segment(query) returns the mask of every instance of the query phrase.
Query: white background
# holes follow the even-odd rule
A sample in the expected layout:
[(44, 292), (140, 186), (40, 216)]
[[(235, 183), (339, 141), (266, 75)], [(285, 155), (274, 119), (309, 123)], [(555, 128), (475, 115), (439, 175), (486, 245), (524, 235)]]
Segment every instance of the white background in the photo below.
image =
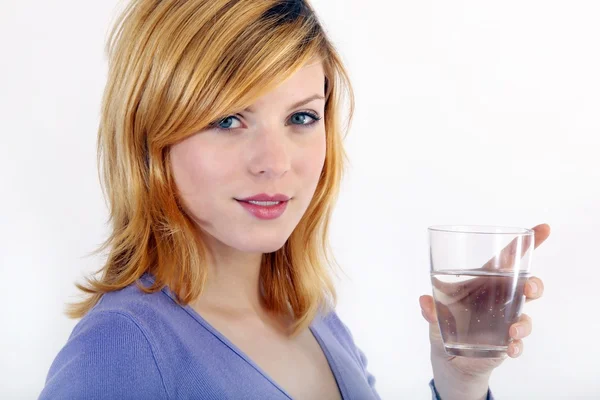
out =
[[(426, 227), (433, 224), (492, 224), (529, 227), (547, 221), (554, 231), (546, 243), (535, 252), (533, 271), (545, 281), (545, 298), (526, 305), (525, 311), (533, 317), (534, 329), (520, 358), (508, 360), (492, 374), (491, 387), (499, 399), (600, 399), (598, 331), (598, 228), (600, 221), (600, 50), (600, 4), (596, 1), (503, 1), (313, 0), (313, 4), (349, 68), (357, 95), (357, 113), (346, 143), (352, 163), (334, 216), (332, 238), (335, 254), (347, 274), (339, 282), (340, 299), (338, 311), (369, 358), (369, 369), (378, 379), (377, 387), (383, 399), (427, 399), (431, 374), (426, 323), (421, 316), (417, 297), (431, 292), (429, 284)], [(3, 0), (0, 4), (0, 108), (1, 116), (0, 177), (0, 276), (2, 280), (0, 330), (0, 399), (35, 398), (42, 389), (47, 370), (76, 323), (62, 315), (63, 304), (77, 293), (72, 283), (100, 266), (100, 258), (85, 256), (105, 239), (107, 214), (97, 177), (95, 145), (100, 103), (106, 75), (104, 40), (115, 11), (116, 1), (61, 1)]]

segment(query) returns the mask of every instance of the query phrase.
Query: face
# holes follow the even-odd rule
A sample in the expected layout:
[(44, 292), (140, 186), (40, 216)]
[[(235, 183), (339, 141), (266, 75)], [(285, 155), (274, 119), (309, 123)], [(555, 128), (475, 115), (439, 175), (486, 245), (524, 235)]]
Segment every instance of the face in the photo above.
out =
[[(176, 185), (185, 207), (195, 221), (212, 252), (238, 252), (260, 254), (275, 251), (282, 247), (304, 214), (314, 194), (324, 163), (326, 148), (324, 120), (324, 70), (319, 62), (304, 67), (277, 88), (260, 98), (246, 110), (235, 112), (206, 129), (172, 146), (171, 151), (171, 165)], [(289, 200), (273, 205), (252, 204), (241, 200), (261, 194), (282, 195)]]

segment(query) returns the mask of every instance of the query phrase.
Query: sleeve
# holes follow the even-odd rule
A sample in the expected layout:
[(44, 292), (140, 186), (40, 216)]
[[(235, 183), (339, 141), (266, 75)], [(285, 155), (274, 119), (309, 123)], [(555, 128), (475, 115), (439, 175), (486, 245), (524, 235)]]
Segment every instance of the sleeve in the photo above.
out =
[(131, 317), (126, 314), (114, 311), (97, 311), (85, 316), (74, 329), (67, 342), (55, 358), (49, 370), (44, 387), (38, 400), (63, 399), (168, 399), (163, 379), (150, 343), (142, 330)]
[[(436, 388), (435, 387), (434, 380), (432, 379), (429, 384), (430, 387), (432, 391), (432, 400), (442, 400), (438, 393)], [(486, 400), (495, 400), (492, 394), (490, 389), (488, 389)]]

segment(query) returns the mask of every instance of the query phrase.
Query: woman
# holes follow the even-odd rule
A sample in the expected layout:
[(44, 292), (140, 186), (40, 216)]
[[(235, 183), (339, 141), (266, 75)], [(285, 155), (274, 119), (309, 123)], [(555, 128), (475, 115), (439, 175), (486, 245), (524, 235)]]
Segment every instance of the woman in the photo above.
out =
[[(350, 118), (353, 110), (352, 88), (339, 57), (326, 36), (312, 8), (304, 1), (282, 0), (133, 0), (116, 24), (109, 41), (109, 76), (104, 97), (99, 135), (99, 153), (110, 210), (112, 233), (100, 249), (109, 251), (100, 276), (77, 286), (89, 296), (68, 309), (69, 316), (81, 319), (50, 368), (41, 399), (286, 399), (378, 399), (374, 378), (366, 369), (366, 359), (335, 312), (335, 291), (328, 270), (332, 260), (327, 243), (328, 224), (341, 179), (344, 161), (340, 116), (343, 94), (347, 92)], [(446, 357), (439, 338), (431, 296), (421, 297), (424, 317), (430, 321), (434, 378), (430, 383), (434, 398), (489, 398), (489, 373), (500, 361)], [(519, 322), (521, 338), (532, 328), (529, 319)], [(512, 352), (522, 345), (516, 339)]]

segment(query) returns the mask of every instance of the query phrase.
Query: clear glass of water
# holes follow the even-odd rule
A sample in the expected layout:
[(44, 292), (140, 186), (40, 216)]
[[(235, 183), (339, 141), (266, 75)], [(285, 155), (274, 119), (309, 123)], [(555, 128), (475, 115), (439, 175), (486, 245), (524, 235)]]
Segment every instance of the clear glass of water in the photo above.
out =
[(430, 273), (434, 300), (443, 342), (446, 353), (450, 355), (482, 358), (493, 357), (503, 357), (511, 341), (509, 327), (518, 320), (525, 300), (524, 291), (525, 282), (529, 276), (534, 246), (534, 231), (530, 229), (493, 226), (477, 226), (440, 225), (428, 227), (430, 254)]

